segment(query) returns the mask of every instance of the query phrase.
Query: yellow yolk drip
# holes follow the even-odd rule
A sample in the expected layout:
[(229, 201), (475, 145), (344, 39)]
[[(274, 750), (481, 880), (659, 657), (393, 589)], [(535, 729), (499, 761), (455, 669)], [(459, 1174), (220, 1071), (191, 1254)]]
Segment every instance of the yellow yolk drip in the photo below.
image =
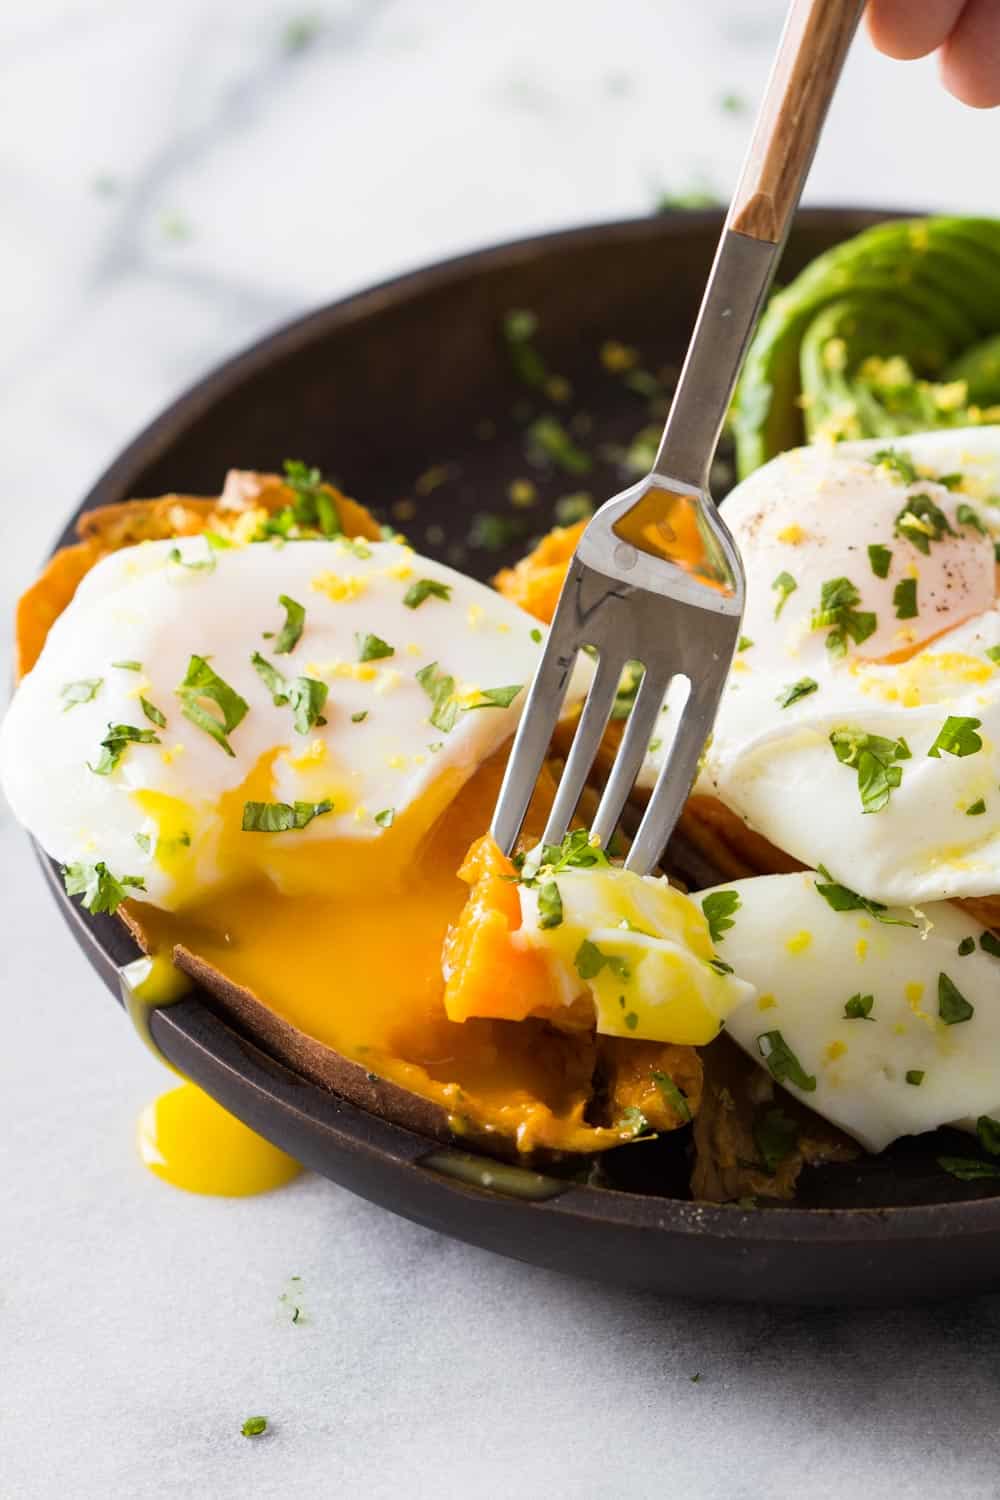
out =
[(194, 1193), (232, 1197), (248, 1196), (279, 1188), (295, 1178), (302, 1169), (297, 1162), (247, 1127), (189, 1081), (165, 1093), (143, 1110), (138, 1123), (137, 1143), (142, 1161), (153, 1173), (174, 1186)]
[[(445, 935), (462, 910), (468, 892), (456, 874), (472, 841), (488, 826), (503, 769), (502, 753), (482, 767), (457, 794), (451, 777), (441, 778), (414, 809), (367, 846), (352, 840), (296, 843), (291, 835), (280, 858), (280, 886), (260, 876), (174, 914), (136, 903), (128, 903), (152, 950), (168, 953), (181, 944), (301, 1031), (372, 1072), (442, 1106), (457, 1129), (497, 1130), (522, 1145), (590, 1152), (620, 1142), (620, 1133), (584, 1122), (595, 1061), (594, 1037), (553, 1032), (541, 1021), (448, 1020), (444, 1010), (441, 953)], [(240, 834), (231, 816), (225, 816), (224, 842), (268, 837)], [(412, 845), (413, 829), (422, 830), (443, 805), (444, 811), (430, 833)], [(534, 834), (540, 833), (545, 810), (534, 812)]]

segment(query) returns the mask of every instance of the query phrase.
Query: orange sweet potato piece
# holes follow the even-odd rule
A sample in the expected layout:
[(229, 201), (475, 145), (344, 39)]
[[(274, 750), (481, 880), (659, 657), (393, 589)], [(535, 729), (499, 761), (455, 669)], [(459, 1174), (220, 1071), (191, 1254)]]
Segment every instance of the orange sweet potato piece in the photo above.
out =
[(541, 540), (533, 551), (511, 568), (501, 570), (493, 580), (494, 586), (503, 596), (546, 623), (551, 621), (569, 562), (587, 522), (582, 521), (570, 527), (554, 529)]

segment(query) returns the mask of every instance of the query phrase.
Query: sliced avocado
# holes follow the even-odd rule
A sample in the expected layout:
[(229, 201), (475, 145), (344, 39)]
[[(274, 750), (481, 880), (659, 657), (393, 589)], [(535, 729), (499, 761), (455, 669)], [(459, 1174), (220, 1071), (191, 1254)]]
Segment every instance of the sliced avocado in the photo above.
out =
[[(741, 478), (775, 454), (822, 430), (839, 413), (848, 424), (841, 436), (876, 437), (972, 420), (966, 406), (995, 398), (933, 389), (929, 382), (967, 378), (954, 372), (956, 362), (1000, 327), (1000, 221), (945, 217), (879, 224), (821, 256), (770, 301), (749, 352), (731, 417)], [(905, 360), (912, 378), (888, 383), (859, 374), (866, 360), (896, 361)], [(984, 390), (992, 393), (992, 349), (973, 369)], [(836, 338), (844, 342), (831, 357), (828, 344)]]

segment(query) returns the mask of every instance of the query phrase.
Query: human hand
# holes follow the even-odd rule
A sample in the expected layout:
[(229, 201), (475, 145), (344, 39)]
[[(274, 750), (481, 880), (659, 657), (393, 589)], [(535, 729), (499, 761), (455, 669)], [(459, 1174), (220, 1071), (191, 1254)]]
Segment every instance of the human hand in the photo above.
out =
[(877, 49), (896, 59), (916, 59), (939, 49), (942, 80), (949, 91), (964, 103), (981, 109), (1000, 105), (1000, 0), (869, 0), (868, 27)]

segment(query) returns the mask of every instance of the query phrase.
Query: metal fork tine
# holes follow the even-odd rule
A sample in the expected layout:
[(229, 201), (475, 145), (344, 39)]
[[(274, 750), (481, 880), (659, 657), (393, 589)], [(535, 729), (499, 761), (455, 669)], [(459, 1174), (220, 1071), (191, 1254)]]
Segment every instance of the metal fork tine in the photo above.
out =
[(654, 675), (648, 668), (643, 678), (608, 780), (590, 830), (602, 846), (606, 846), (613, 835), (642, 764), (657, 721), (669, 681), (662, 673)]
[(606, 652), (601, 654), (594, 680), (584, 706), (565, 765), (543, 837), (543, 843), (561, 843), (581, 794), (611, 714), (624, 663)]
[(723, 684), (721, 678), (706, 688), (702, 685), (693, 685), (673, 744), (661, 770), (625, 862), (625, 868), (639, 874), (648, 874), (663, 854), (664, 830), (672, 831), (695, 777), (699, 757), (713, 722)]
[(571, 675), (579, 653), (579, 645), (567, 645), (557, 638), (558, 615), (550, 633), (550, 637), (529, 692), (502, 782), (491, 831), (494, 839), (503, 852), (509, 855), (514, 848), (558, 719)]

